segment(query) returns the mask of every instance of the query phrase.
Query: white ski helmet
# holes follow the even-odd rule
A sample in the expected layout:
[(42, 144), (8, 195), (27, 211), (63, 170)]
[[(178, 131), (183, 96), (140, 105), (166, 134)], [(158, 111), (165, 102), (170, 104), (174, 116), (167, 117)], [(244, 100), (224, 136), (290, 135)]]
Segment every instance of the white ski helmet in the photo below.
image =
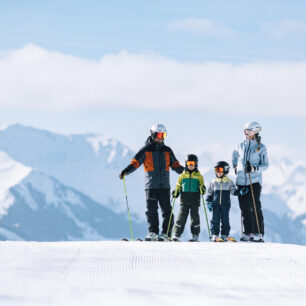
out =
[(248, 122), (247, 124), (246, 122), (244, 129), (252, 132), (255, 134), (260, 133), (262, 129), (260, 123), (258, 122)]
[(164, 139), (166, 137), (167, 133), (166, 127), (162, 124), (157, 123), (159, 124), (155, 124), (151, 127), (150, 131), (151, 133), (151, 137), (154, 139), (158, 133), (162, 133)]

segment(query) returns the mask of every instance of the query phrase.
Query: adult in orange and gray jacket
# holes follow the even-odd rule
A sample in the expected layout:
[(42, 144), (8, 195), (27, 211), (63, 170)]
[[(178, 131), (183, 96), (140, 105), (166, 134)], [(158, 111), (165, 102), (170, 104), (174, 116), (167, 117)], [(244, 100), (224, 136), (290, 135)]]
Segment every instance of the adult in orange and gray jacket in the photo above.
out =
[[(177, 160), (171, 148), (167, 146), (163, 143), (155, 142), (151, 135), (147, 140), (144, 147), (135, 155), (130, 164), (121, 172), (121, 176), (128, 175), (133, 172), (143, 164), (145, 173), (145, 184), (147, 207), (146, 215), (147, 217), (149, 232), (159, 234), (158, 205), (158, 201), (161, 208), (163, 220), (162, 229), (162, 234), (166, 235), (171, 212), (170, 193), (170, 185), (169, 172), (170, 168), (179, 174), (183, 172), (184, 168)], [(173, 217), (172, 219), (171, 229), (173, 225)]]
[(133, 172), (143, 164), (145, 173), (145, 189), (170, 189), (170, 185), (169, 172), (170, 168), (180, 174), (183, 172), (184, 168), (180, 165), (175, 156), (171, 148), (167, 146), (163, 143), (158, 143), (153, 141), (151, 135), (147, 140), (144, 147), (139, 150), (132, 160), (129, 166), (122, 171), (127, 175)]

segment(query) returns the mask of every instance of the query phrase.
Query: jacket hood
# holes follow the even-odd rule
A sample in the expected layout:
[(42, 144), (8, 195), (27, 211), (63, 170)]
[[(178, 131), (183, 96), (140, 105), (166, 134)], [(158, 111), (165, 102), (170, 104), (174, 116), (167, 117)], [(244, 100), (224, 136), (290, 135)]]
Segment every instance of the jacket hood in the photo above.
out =
[(149, 136), (145, 142), (145, 146), (146, 145), (153, 143), (153, 140), (151, 136)]
[(146, 141), (145, 144), (146, 145), (152, 144), (158, 146), (163, 146), (164, 144), (164, 142), (160, 144), (153, 141), (152, 137), (150, 136), (149, 136)]

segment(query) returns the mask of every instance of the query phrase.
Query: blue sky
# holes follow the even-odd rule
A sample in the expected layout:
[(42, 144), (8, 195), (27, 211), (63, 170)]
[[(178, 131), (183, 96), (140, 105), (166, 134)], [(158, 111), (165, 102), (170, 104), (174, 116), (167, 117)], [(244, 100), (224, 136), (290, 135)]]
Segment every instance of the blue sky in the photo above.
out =
[[(0, 11), (1, 49), (18, 48), (29, 42), (33, 43), (45, 48), (88, 58), (99, 59), (103, 54), (114, 53), (124, 50), (132, 52), (154, 52), (180, 60), (192, 61), (215, 60), (235, 62), (262, 60), (267, 61), (286, 60), (305, 60), (306, 39), (305, 35), (306, 7), (305, 1), (286, 1), (282, 0), (258, 1), (226, 1), (189, 1), (187, 6), (186, 1), (122, 1), (0, 1)], [(232, 31), (233, 35), (229, 37), (212, 34), (208, 35), (200, 31), (181, 30), (171, 27), (175, 21), (189, 19), (187, 18), (207, 19), (217, 27)], [(283, 27), (284, 34), (278, 33), (278, 29)]]
[(0, 1), (0, 81), (0, 100), (1, 124), (21, 123), (62, 133), (94, 132), (105, 133), (120, 139), (135, 149), (142, 144), (150, 126), (155, 122), (161, 121), (169, 127), (169, 142), (181, 148), (188, 146), (192, 147), (199, 142), (203, 144), (213, 142), (235, 143), (241, 138), (244, 122), (251, 120), (260, 121), (264, 128), (263, 136), (268, 143), (279, 144), (290, 147), (305, 148), (303, 141), (306, 135), (304, 91), (306, 52), (306, 1), (300, 1), (188, 1), (154, 1)]

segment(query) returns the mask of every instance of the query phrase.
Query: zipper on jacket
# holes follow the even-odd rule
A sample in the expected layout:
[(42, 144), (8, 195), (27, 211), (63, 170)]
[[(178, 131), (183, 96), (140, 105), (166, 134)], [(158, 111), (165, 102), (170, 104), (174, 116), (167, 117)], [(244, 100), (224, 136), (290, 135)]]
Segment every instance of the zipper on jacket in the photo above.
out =
[[(244, 158), (245, 163), (244, 167), (245, 166), (247, 161), (249, 161), (248, 159), (248, 155), (251, 155), (250, 154), (251, 143), (251, 140), (249, 140), (248, 146), (248, 150), (247, 148)], [(247, 175), (245, 172), (245, 185), (246, 187), (247, 179)], [(249, 156), (249, 160), (250, 158), (250, 156)]]
[(220, 192), (220, 198), (219, 203), (221, 206), (222, 200), (222, 188), (223, 190), (222, 179), (220, 185), (221, 185)]
[(159, 164), (160, 176), (160, 190), (162, 186), (162, 173), (161, 169), (162, 171), (161, 162), (161, 151), (159, 146), (158, 147)]

